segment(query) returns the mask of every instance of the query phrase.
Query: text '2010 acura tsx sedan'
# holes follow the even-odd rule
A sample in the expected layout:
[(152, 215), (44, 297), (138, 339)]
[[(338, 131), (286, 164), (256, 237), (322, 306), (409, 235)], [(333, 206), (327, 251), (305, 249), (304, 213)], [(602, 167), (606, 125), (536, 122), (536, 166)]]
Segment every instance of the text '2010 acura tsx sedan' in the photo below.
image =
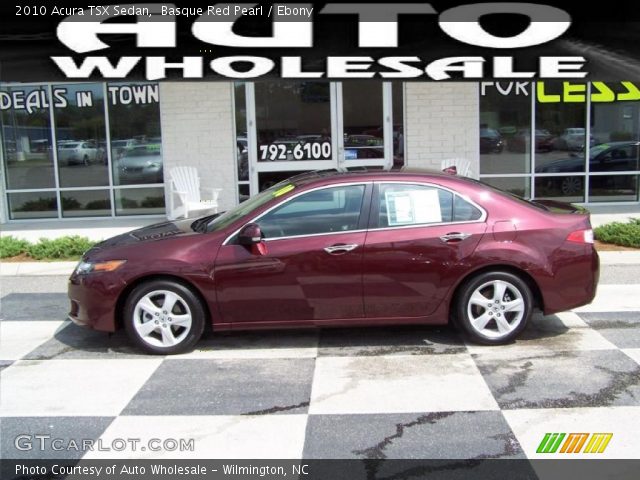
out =
[(154, 225), (106, 240), (85, 253), (69, 281), (72, 321), (108, 333), (124, 326), (133, 342), (149, 353), (172, 354), (193, 348), (208, 321), (215, 331), (239, 329), (454, 323), (471, 340), (487, 345), (511, 342), (526, 326), (534, 307), (550, 314), (590, 303), (595, 295), (600, 267), (588, 214), (573, 205), (550, 202), (529, 202), (472, 180), (450, 175), (415, 171), (315, 172), (291, 178), (266, 190), (223, 214)]

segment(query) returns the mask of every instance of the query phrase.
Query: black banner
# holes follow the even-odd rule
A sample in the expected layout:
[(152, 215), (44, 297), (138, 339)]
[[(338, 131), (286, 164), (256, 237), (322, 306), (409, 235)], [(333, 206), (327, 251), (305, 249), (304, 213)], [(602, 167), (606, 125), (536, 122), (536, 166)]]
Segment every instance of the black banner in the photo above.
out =
[(158, 80), (171, 79), (214, 80), (276, 78), (404, 80), (456, 80), (561, 78), (574, 79), (615, 80), (640, 78), (640, 52), (636, 47), (640, 34), (640, 11), (634, 2), (612, 2), (595, 7), (566, 2), (519, 3), (515, 2), (474, 3), (436, 1), (397, 3), (328, 2), (316, 3), (213, 3), (194, 7), (179, 3), (139, 3), (123, 5), (111, 2), (96, 6), (60, 6), (50, 2), (5, 4), (0, 7), (0, 82), (10, 82), (113, 79)]
[(526, 460), (489, 459), (407, 460), (370, 459), (358, 460), (119, 460), (2, 460), (2, 480), (60, 480), (64, 479), (85, 480), (173, 480), (180, 479), (191, 480), (200, 479), (219, 480), (229, 478), (254, 479), (357, 480), (439, 479), (446, 480), (492, 479), (527, 480), (531, 479), (558, 480), (578, 479), (583, 480), (599, 480), (603, 478), (621, 480), (626, 479), (635, 480), (640, 469), (640, 460), (574, 460), (570, 459)]

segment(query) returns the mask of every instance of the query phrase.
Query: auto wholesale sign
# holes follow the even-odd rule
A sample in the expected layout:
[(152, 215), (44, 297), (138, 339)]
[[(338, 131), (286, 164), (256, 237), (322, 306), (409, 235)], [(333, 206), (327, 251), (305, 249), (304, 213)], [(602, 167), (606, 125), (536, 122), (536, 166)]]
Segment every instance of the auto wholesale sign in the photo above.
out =
[[(609, 41), (606, 30), (590, 27), (593, 22), (574, 6), (558, 6), (545, 3), (505, 2), (470, 3), (452, 2), (383, 3), (302, 3), (242, 4), (222, 3), (190, 7), (161, 3), (72, 7), (28, 5), (3, 6), (4, 18), (16, 19), (1, 38), (7, 46), (14, 44), (18, 50), (4, 50), (0, 80), (17, 80), (21, 73), (39, 79), (118, 79), (133, 78), (153, 81), (167, 79), (256, 79), (264, 77), (290, 79), (468, 80), (491, 79), (506, 80), (612, 78), (623, 69), (632, 74), (638, 65), (631, 56), (603, 54), (601, 50)], [(628, 30), (635, 34), (634, 22), (619, 23), (617, 33)], [(36, 51), (39, 39), (51, 39), (51, 43)], [(621, 42), (622, 35), (615, 35), (610, 42)], [(592, 38), (596, 32), (598, 36), (597, 44)], [(606, 14), (597, 21), (608, 20)]]

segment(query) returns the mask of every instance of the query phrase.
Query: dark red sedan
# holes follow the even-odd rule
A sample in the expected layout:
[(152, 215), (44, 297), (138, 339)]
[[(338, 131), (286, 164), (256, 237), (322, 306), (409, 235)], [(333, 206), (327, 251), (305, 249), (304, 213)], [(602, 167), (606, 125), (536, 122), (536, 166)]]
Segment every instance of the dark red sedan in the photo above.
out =
[(549, 314), (587, 304), (594, 298), (600, 266), (587, 213), (568, 204), (529, 202), (468, 179), (449, 175), (413, 171), (360, 173), (317, 172), (294, 177), (263, 192), (224, 214), (154, 225), (106, 240), (87, 252), (70, 278), (71, 320), (108, 333), (124, 326), (132, 340), (147, 352), (161, 354), (179, 353), (193, 347), (209, 322), (215, 331), (240, 329), (415, 324), (445, 324), (452, 320), (472, 340), (486, 344), (509, 343), (524, 329), (535, 307)]

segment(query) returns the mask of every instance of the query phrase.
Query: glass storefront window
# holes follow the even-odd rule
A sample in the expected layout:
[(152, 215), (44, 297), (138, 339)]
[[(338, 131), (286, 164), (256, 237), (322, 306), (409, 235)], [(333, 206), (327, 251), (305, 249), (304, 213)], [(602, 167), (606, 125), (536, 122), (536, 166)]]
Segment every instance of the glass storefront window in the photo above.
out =
[(57, 218), (57, 200), (55, 192), (26, 192), (22, 193), (7, 193), (10, 216), (11, 220), (24, 219), (32, 219)]
[(638, 185), (639, 175), (591, 175), (589, 179), (589, 200), (592, 202), (631, 202), (638, 200)]
[(161, 143), (159, 97), (159, 84), (107, 84), (108, 97), (111, 159), (114, 185), (152, 184), (163, 183), (163, 165)]
[[(123, 84), (84, 83), (80, 84), (24, 85), (0, 88), (0, 128), (9, 219), (100, 217), (116, 215), (135, 215), (164, 214), (164, 188), (140, 189), (136, 193), (120, 192), (120, 185), (132, 186), (164, 183), (160, 124), (159, 85), (150, 83)], [(118, 200), (117, 209), (112, 207), (113, 196)], [(107, 131), (112, 142), (107, 146)], [(109, 170), (109, 158), (113, 168)], [(54, 167), (56, 159), (58, 171)]]
[(249, 152), (247, 126), (246, 93), (246, 87), (244, 83), (236, 82), (234, 86), (235, 116), (236, 150), (236, 157), (239, 181), (249, 181)]
[[(543, 100), (549, 97), (556, 97), (564, 99), (566, 87), (563, 82), (539, 82), (536, 86), (537, 97), (535, 117), (536, 129), (551, 136), (550, 143), (543, 151), (536, 151), (536, 173), (585, 172), (585, 147), (587, 135), (586, 128), (586, 100), (573, 102), (559, 101), (548, 102)], [(584, 98), (588, 87), (584, 84), (571, 84), (584, 90)], [(590, 134), (590, 145), (593, 146), (599, 142)]]
[(403, 167), (405, 163), (404, 140), (404, 87), (402, 82), (392, 82), (392, 99), (393, 121), (393, 167), (398, 168)]
[(62, 213), (63, 217), (84, 217), (111, 216), (111, 203), (109, 190), (75, 190), (71, 191), (61, 191)]
[(43, 86), (0, 88), (1, 103), (2, 107), (0, 118), (7, 188), (11, 190), (45, 188), (55, 188), (55, 177), (51, 137), (51, 129), (49, 107), (50, 101), (48, 88)]
[(159, 187), (155, 188), (124, 188), (115, 190), (115, 204), (116, 214), (120, 216), (136, 215), (165, 214), (164, 188)]
[(555, 200), (565, 202), (577, 202), (581, 203), (585, 201), (585, 179), (584, 175), (564, 175), (560, 176), (539, 176), (535, 178), (535, 198)]
[(482, 178), (482, 182), (504, 191), (517, 195), (524, 198), (531, 198), (530, 185), (530, 178), (528, 177), (486, 177)]
[(332, 159), (331, 142), (331, 125), (330, 84), (325, 82), (299, 82), (269, 81), (255, 83), (256, 120), (258, 147), (258, 162), (279, 161), (328, 160)]
[(54, 98), (61, 100), (54, 108), (59, 179), (61, 187), (109, 186), (109, 177), (107, 161), (104, 101), (102, 84), (75, 84), (71, 85), (53, 85)]
[[(503, 88), (502, 84), (483, 86), (481, 90), (480, 103), (480, 174), (497, 174), (530, 173), (531, 157), (531, 89), (529, 84), (527, 96), (518, 90)], [(536, 129), (536, 150), (546, 150), (548, 141), (543, 130)]]
[[(638, 85), (627, 82), (593, 82), (589, 84), (581, 82), (538, 82), (531, 84), (528, 95), (522, 95), (523, 89), (517, 87), (518, 82), (511, 82), (482, 84), (480, 100), (481, 112), (480, 140), (481, 180), (502, 189), (528, 197), (552, 199), (569, 202), (637, 202), (639, 198), (638, 175), (640, 171), (640, 104), (630, 92), (634, 92)], [(531, 140), (531, 128), (526, 128), (505, 139), (505, 128), (500, 120), (512, 116), (514, 105), (518, 105), (519, 114), (524, 122), (527, 117), (534, 117), (535, 141)], [(535, 168), (522, 170), (523, 177), (512, 177), (514, 163), (499, 160), (515, 153), (527, 158), (525, 164), (530, 165), (528, 158), (533, 157)], [(500, 147), (494, 148), (501, 137), (504, 141), (504, 150), (498, 154)], [(536, 95), (532, 111), (530, 95)], [(532, 192), (529, 187), (532, 181), (535, 187)]]
[(384, 159), (383, 106), (382, 83), (376, 82), (343, 82), (342, 87), (343, 109), (344, 146), (345, 161), (355, 160)]

